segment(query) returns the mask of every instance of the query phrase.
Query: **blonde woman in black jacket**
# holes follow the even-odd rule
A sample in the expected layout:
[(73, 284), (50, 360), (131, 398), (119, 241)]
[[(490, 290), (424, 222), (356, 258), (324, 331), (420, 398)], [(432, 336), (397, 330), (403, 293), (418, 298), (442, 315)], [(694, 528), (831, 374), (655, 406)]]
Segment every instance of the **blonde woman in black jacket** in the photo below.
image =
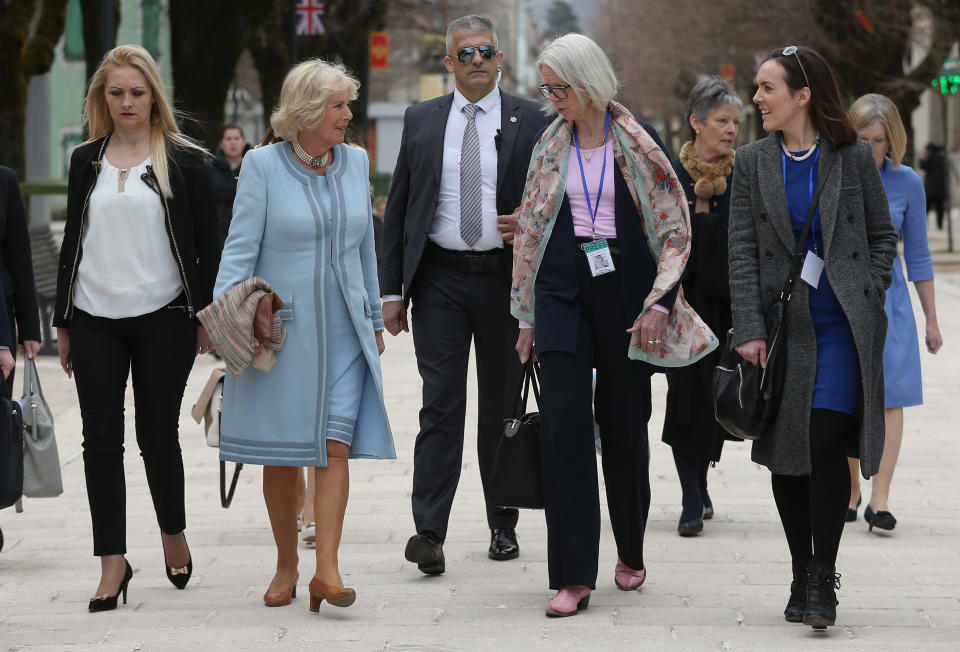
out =
[(192, 573), (192, 561), (185, 538), (184, 475), (178, 436), (178, 420), (184, 388), (196, 354), (210, 351), (209, 340), (194, 315), (209, 303), (219, 262), (219, 246), (205, 151), (179, 133), (155, 62), (143, 47), (128, 44), (109, 51), (91, 80), (83, 117), (91, 138), (73, 152), (69, 177), (68, 216), (61, 254), (55, 317), (61, 365), (66, 373), (75, 377), (83, 425), (83, 455), (94, 537), (94, 555), (101, 557), (101, 580), (89, 605), (90, 612), (114, 609), (121, 592), (125, 603), (132, 570), (125, 558), (125, 485), (123, 465), (124, 395), (128, 374), (132, 373), (136, 418), (136, 434), (160, 528), (167, 577), (179, 590), (185, 587)]

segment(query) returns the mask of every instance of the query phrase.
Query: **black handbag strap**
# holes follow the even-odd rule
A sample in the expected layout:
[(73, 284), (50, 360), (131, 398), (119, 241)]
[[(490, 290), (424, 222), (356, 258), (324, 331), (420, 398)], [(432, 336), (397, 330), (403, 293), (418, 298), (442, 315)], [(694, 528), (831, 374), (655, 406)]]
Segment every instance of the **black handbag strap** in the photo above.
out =
[(795, 244), (794, 255), (794, 260), (780, 296), (780, 300), (788, 302), (791, 297), (796, 278), (800, 271), (803, 263), (805, 246), (812, 224), (813, 216), (816, 211), (822, 191), (838, 155), (834, 153), (829, 162), (825, 174), (819, 178), (816, 190), (808, 209), (803, 228), (800, 235)]
[(239, 474), (243, 467), (243, 463), (236, 463), (232, 479), (228, 491), (226, 487), (226, 470), (225, 461), (220, 460), (220, 486), (221, 504), (224, 509), (230, 508), (238, 480)]
[(521, 392), (518, 396), (517, 402), (513, 414), (516, 419), (521, 418), (526, 412), (528, 398), (531, 385), (533, 386), (534, 396), (538, 406), (540, 405), (539, 380), (539, 366), (532, 358), (524, 364), (523, 373), (523, 387)]

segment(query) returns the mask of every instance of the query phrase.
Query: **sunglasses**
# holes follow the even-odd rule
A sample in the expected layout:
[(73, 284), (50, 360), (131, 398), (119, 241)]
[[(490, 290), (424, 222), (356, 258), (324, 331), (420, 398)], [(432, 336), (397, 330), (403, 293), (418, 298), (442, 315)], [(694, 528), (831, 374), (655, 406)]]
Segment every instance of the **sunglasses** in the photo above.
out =
[(550, 86), (544, 83), (537, 88), (544, 99), (549, 100), (551, 95), (560, 101), (568, 98), (567, 89), (571, 88), (569, 84), (560, 86)]
[(488, 60), (492, 59), (497, 52), (495, 46), (491, 45), (480, 45), (482, 46), (470, 47), (465, 47), (460, 49), (456, 52), (456, 56), (459, 62), (464, 65), (468, 64), (473, 60), (475, 52), (479, 52), (482, 58)]
[(803, 66), (802, 61), (799, 55), (797, 46), (793, 45), (785, 47), (782, 51), (782, 56), (788, 57), (792, 55), (795, 56), (803, 74), (807, 87), (810, 88), (810, 84), (809, 79), (807, 75)]

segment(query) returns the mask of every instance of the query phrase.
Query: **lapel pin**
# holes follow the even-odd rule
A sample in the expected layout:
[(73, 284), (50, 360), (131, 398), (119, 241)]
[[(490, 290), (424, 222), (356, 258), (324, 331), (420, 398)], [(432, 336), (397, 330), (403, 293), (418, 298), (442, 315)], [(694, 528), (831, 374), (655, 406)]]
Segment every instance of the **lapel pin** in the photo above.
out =
[(511, 116), (508, 120), (512, 123), (516, 123), (517, 121), (517, 117), (515, 116)]

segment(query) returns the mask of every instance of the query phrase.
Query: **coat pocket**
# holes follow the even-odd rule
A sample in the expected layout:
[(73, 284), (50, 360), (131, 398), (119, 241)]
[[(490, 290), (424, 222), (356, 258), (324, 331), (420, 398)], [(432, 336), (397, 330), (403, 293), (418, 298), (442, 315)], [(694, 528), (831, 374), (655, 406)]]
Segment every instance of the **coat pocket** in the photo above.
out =
[(289, 321), (293, 319), (294, 315), (294, 307), (292, 302), (285, 302), (284, 307), (278, 310), (276, 314), (280, 317), (282, 321)]

